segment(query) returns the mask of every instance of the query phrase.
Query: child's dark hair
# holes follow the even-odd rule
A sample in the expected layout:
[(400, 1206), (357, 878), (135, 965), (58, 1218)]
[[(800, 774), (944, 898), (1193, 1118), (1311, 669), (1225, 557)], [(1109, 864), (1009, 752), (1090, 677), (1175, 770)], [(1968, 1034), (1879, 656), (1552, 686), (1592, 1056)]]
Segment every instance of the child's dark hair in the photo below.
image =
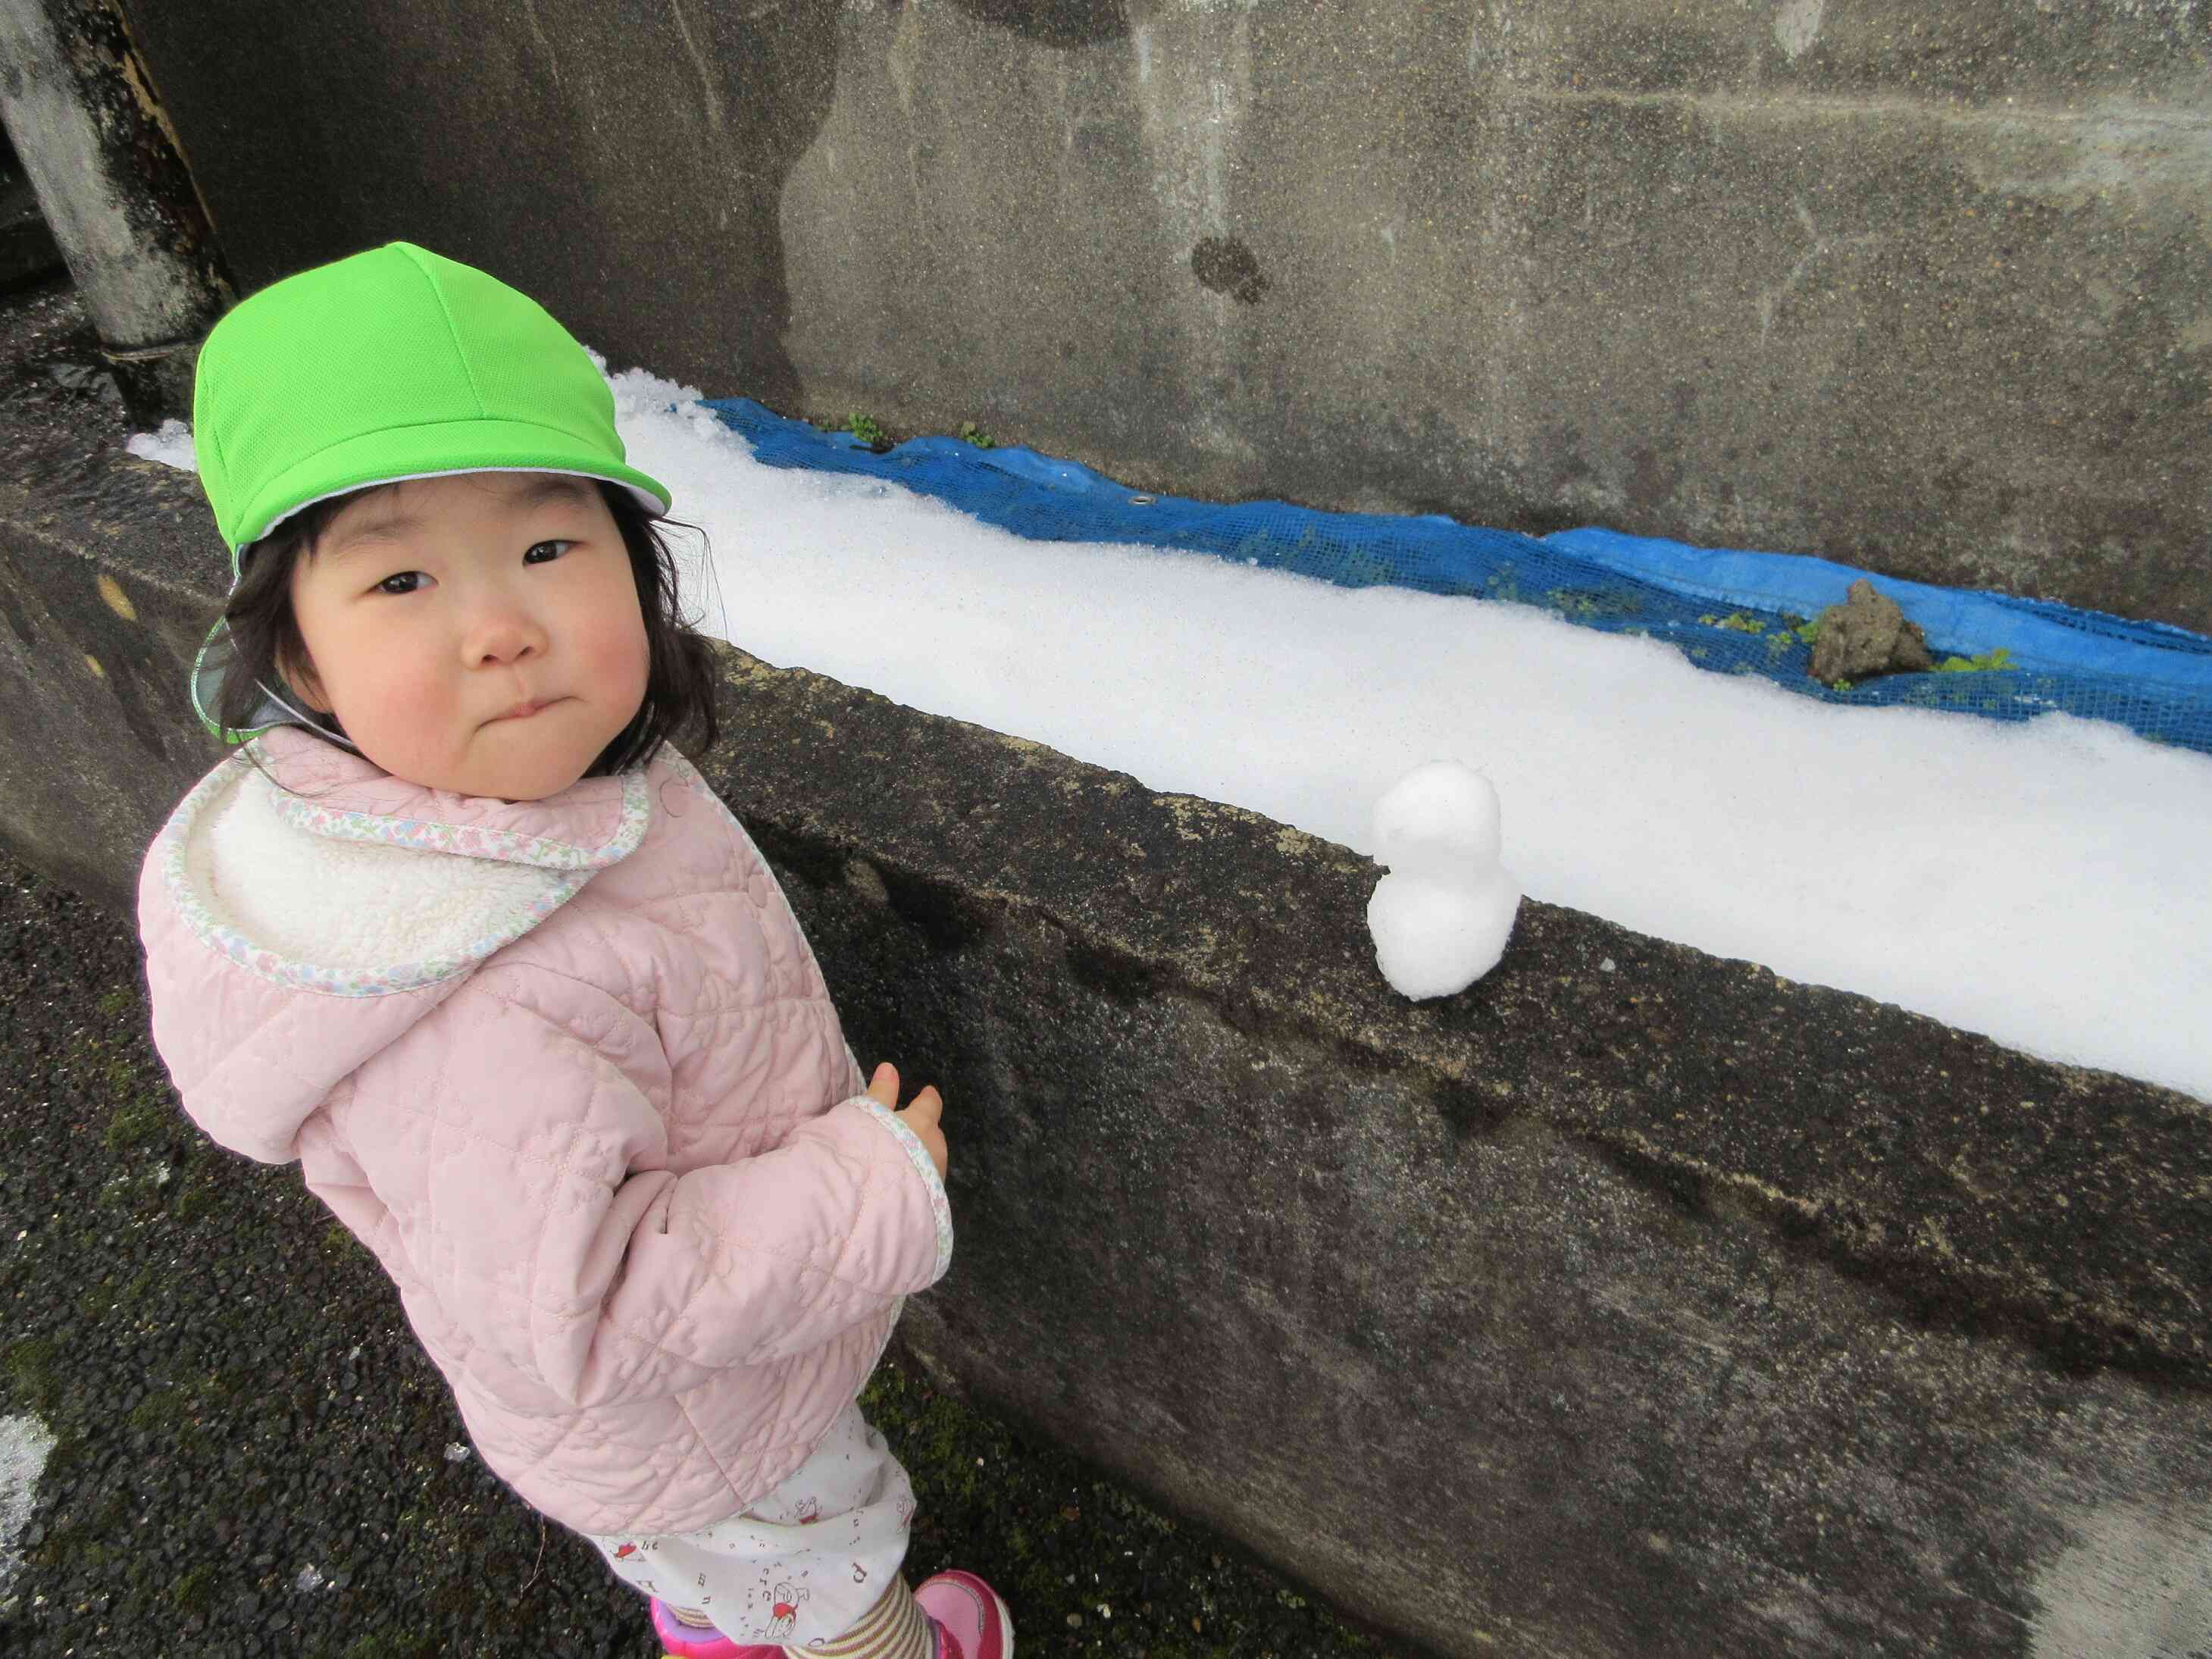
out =
[[(696, 530), (676, 520), (653, 520), (625, 488), (595, 479), (627, 548), (648, 642), (649, 663), (646, 695), (636, 716), (598, 756), (583, 776), (605, 777), (649, 760), (665, 742), (689, 738), (703, 753), (717, 738), (711, 647), (680, 612), (678, 570), (660, 525)], [(291, 693), (280, 665), (305, 662), (307, 655), (290, 600), (291, 574), (301, 556), (310, 556), (333, 518), (368, 489), (319, 501), (302, 509), (246, 550), (240, 578), (223, 611), (228, 647), (215, 718), (230, 733), (251, 731), (267, 698), (264, 686)], [(334, 716), (313, 715), (315, 723), (301, 729), (343, 736)]]

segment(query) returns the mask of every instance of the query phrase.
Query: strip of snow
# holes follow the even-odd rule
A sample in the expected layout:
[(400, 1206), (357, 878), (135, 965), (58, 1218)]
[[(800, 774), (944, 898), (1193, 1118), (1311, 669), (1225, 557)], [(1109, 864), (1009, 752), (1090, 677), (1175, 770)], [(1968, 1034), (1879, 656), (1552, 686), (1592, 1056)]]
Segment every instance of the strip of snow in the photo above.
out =
[(1600, 915), (1633, 929), (1905, 1006), (2043, 1057), (2115, 1070), (2211, 1099), (2212, 883), (2206, 873), (2212, 758), (2150, 744), (2121, 727), (2056, 714), (2021, 725), (1918, 709), (1855, 709), (1796, 697), (1764, 681), (1702, 673), (1668, 644), (1582, 629), (1534, 608), (1383, 587), (1354, 590), (1193, 554), (1020, 540), (935, 501), (875, 481), (768, 468), (687, 389), (635, 369), (612, 379), (630, 459), (674, 490), (678, 516), (708, 532), (714, 557), (688, 580), (708, 629), (779, 665), (803, 666), (918, 708), (1033, 739), (1166, 790), (1233, 803), (1370, 854), (1368, 812), (1394, 781), (1428, 761), (1454, 759), (1489, 778), (1503, 800), (1504, 861), (1533, 897)]

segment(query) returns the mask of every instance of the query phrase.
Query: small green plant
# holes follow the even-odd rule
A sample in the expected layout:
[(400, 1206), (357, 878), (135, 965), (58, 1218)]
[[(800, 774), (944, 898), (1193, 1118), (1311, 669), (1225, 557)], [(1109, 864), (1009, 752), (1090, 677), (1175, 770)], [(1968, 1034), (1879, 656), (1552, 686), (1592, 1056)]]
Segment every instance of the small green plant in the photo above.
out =
[(1552, 606), (1564, 615), (1586, 621), (1599, 618), (1632, 616), (1640, 610), (1640, 599), (1631, 591), (1602, 589), (1562, 588), (1551, 590), (1546, 597)]
[(848, 433), (867, 445), (888, 444), (890, 441), (884, 428), (875, 418), (864, 413), (854, 412), (841, 419), (831, 417), (816, 418), (811, 422), (816, 428), (825, 433)]
[(1756, 617), (1740, 611), (1721, 617), (1708, 614), (1700, 617), (1699, 621), (1704, 624), (1756, 636), (1764, 635), (1765, 624)]
[(1954, 655), (1936, 665), (1936, 672), (2002, 672), (2011, 668), (2008, 648), (1999, 647), (1970, 658)]
[(995, 441), (992, 434), (972, 421), (961, 422), (957, 436), (975, 447), (987, 450), (995, 447)]

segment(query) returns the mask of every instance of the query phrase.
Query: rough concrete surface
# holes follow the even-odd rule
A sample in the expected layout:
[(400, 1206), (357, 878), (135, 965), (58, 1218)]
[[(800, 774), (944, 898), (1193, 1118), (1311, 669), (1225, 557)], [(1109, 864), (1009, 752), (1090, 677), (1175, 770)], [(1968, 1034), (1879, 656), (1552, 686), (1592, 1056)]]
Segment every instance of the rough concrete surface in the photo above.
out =
[[(1135, 780), (733, 651), (724, 657), (726, 740), (701, 761), (784, 878), (862, 1054), (928, 1069), (957, 1125), (958, 1265), (906, 1328), (942, 1382), (1072, 1445), (1383, 1626), (1451, 1654), (1691, 1656), (1722, 1653), (2190, 1656), (2212, 1642), (2212, 1108), (2126, 1079), (2043, 1064), (1901, 1012), (1530, 902), (1500, 967), (1464, 996), (1411, 1006), (1376, 973), (1360, 915), (1377, 870), (1358, 855), (1230, 806), (1150, 793)], [(52, 490), (0, 489), (0, 587), (14, 608), (0, 647), (0, 838), (114, 903), (160, 814), (207, 760), (177, 694), (220, 574), (212, 526), (186, 481), (116, 456), (113, 417), (79, 410), (19, 364), (0, 410), (0, 455)], [(15, 349), (54, 351), (58, 322), (32, 318)]]
[(519, 282), (611, 356), (801, 415), (869, 413), (902, 434), (981, 425), (1155, 490), (1453, 515), (1529, 530), (1587, 523), (1709, 544), (1823, 554), (1894, 576), (2002, 588), (2212, 630), (2202, 536), (2212, 507), (2212, 447), (2203, 443), (2212, 319), (2212, 35), (2197, 0), (2057, 5), (2047, 0), (1369, 0), (1325, 8), (1269, 0), (856, 0), (841, 5), (686, 0), (641, 12), (566, 0), (270, 9), (251, 0), (127, 0), (236, 271), (246, 286), (394, 234), (425, 240)]

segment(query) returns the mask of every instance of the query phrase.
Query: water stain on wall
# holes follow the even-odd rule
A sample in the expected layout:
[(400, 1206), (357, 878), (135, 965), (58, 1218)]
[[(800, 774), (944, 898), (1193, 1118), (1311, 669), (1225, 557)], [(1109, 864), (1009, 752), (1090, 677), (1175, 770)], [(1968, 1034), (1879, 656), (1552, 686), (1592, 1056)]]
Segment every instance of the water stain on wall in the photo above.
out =
[(1196, 245), (1191, 256), (1191, 268), (1199, 283), (1212, 291), (1225, 294), (1243, 304), (1257, 304), (1273, 284), (1262, 271), (1256, 256), (1240, 238), (1206, 237)]
[(951, 0), (956, 8), (975, 21), (1009, 30), (1038, 45), (1060, 48), (1086, 46), (1127, 36), (1129, 22), (1123, 0)]

